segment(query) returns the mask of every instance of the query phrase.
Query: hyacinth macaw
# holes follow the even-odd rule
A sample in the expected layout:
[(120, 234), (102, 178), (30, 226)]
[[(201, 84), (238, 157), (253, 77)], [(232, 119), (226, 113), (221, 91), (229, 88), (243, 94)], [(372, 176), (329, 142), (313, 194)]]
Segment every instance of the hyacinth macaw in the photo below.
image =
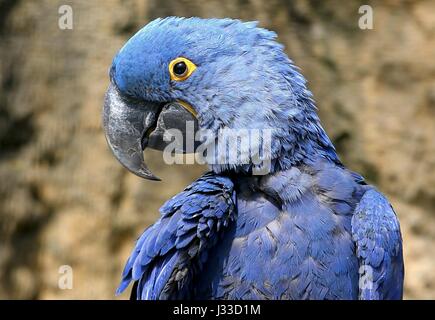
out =
[[(256, 164), (250, 162), (209, 164), (210, 170), (160, 208), (161, 218), (140, 236), (126, 264), (118, 294), (133, 282), (132, 298), (143, 299), (402, 299), (404, 271), (401, 234), (398, 220), (388, 200), (358, 174), (349, 170), (340, 162), (333, 145), (319, 122), (314, 101), (304, 78), (285, 53), (274, 32), (258, 27), (256, 23), (229, 19), (171, 18), (153, 20), (131, 38), (114, 58), (110, 73), (110, 85), (106, 95), (103, 113), (103, 122), (108, 143), (115, 156), (128, 170), (144, 178), (157, 180), (144, 163), (143, 150), (147, 147), (162, 150), (167, 144), (163, 132), (173, 127), (186, 134), (184, 126), (187, 121), (195, 121), (195, 130), (209, 129), (218, 140), (222, 128), (272, 129), (272, 141), (268, 158), (271, 167), (267, 174), (253, 175)], [(238, 151), (243, 154), (253, 150), (242, 146)]]

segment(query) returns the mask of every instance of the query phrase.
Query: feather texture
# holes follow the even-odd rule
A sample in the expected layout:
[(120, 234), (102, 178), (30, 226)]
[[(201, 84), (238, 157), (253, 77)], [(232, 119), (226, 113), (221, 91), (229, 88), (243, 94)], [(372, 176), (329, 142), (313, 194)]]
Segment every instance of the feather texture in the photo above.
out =
[(263, 177), (238, 176), (236, 180), (210, 173), (197, 180), (183, 192), (167, 202), (161, 209), (162, 218), (140, 237), (124, 272), (119, 292), (125, 289), (129, 282), (138, 281), (136, 296), (145, 299), (177, 299), (182, 298), (205, 299), (398, 299), (402, 297), (403, 277), (403, 267), (401, 241), (399, 225), (391, 206), (379, 192), (364, 183), (360, 176), (321, 158), (311, 166), (304, 165)]
[(145, 231), (138, 240), (122, 274), (122, 280), (116, 294), (120, 294), (133, 281), (137, 281), (135, 296), (142, 299), (152, 299), (187, 298), (192, 295), (191, 279), (201, 270), (208, 250), (214, 246), (220, 237), (222, 231), (217, 228), (218, 222), (225, 227), (235, 218), (235, 196), (232, 182), (227, 178), (210, 174), (206, 174), (188, 187), (182, 192), (164, 204), (161, 209), (161, 219)]

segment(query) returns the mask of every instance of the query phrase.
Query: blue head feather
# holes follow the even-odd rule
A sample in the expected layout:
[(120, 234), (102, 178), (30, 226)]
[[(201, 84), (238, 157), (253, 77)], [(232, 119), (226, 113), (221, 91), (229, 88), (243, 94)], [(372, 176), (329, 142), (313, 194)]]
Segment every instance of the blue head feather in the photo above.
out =
[[(284, 52), (282, 45), (276, 42), (276, 33), (257, 27), (257, 22), (245, 22), (229, 19), (171, 18), (157, 19), (148, 24), (129, 40), (114, 59), (112, 67), (113, 78), (120, 90), (126, 94), (145, 100), (162, 102), (180, 99), (189, 102), (197, 111), (199, 123), (202, 129), (210, 129), (218, 135), (218, 129), (225, 127), (235, 129), (273, 129), (271, 151), (272, 171), (287, 169), (297, 163), (307, 163), (315, 161), (320, 156), (335, 162), (339, 161), (332, 144), (319, 122), (311, 92), (307, 88), (305, 79)], [(169, 62), (178, 57), (184, 57), (194, 62), (198, 68), (187, 80), (181, 82), (171, 81), (168, 69)], [(211, 167), (217, 172), (228, 170), (249, 171), (251, 165), (218, 164)]]

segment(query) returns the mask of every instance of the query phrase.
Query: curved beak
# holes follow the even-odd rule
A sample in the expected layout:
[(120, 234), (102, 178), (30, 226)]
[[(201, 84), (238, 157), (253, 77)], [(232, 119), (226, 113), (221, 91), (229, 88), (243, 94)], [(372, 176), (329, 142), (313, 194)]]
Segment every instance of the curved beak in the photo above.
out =
[[(174, 102), (168, 103), (159, 103), (146, 101), (142, 101), (131, 99), (122, 95), (115, 84), (111, 83), (106, 93), (103, 110), (103, 123), (106, 139), (111, 150), (119, 162), (131, 172), (140, 177), (151, 180), (161, 180), (149, 170), (144, 161), (143, 151), (148, 147), (158, 150), (164, 151), (171, 142), (167, 134), (171, 130), (177, 130), (184, 141), (175, 141), (177, 146), (176, 153), (189, 153), (194, 152), (196, 146), (187, 140), (194, 139), (194, 135), (198, 127), (198, 122), (193, 112), (187, 108), (181, 103)], [(173, 135), (169, 135), (173, 137), (177, 138)]]

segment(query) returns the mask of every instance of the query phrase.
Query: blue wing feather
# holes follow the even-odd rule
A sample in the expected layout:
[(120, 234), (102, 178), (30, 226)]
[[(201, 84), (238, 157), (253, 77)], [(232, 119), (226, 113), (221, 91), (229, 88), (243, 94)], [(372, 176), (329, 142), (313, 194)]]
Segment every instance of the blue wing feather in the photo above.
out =
[(141, 299), (156, 299), (187, 298), (189, 293), (189, 282), (193, 273), (198, 271), (207, 255), (207, 250), (215, 244), (219, 235), (220, 225), (226, 225), (234, 219), (235, 209), (235, 195), (232, 181), (228, 178), (208, 173), (189, 186), (182, 192), (166, 202), (160, 209), (161, 217), (156, 223), (144, 231), (127, 262), (122, 275), (122, 281), (117, 291), (117, 295), (125, 290), (131, 282), (138, 282), (136, 292), (132, 295)]
[(402, 252), (402, 242), (399, 223), (397, 218), (391, 206), (386, 198), (380, 193), (374, 189), (370, 189), (364, 195), (355, 210), (352, 220), (352, 234), (357, 247), (356, 251), (360, 264), (359, 298), (364, 300), (381, 299), (401, 299), (403, 292), (403, 284), (404, 270)]

